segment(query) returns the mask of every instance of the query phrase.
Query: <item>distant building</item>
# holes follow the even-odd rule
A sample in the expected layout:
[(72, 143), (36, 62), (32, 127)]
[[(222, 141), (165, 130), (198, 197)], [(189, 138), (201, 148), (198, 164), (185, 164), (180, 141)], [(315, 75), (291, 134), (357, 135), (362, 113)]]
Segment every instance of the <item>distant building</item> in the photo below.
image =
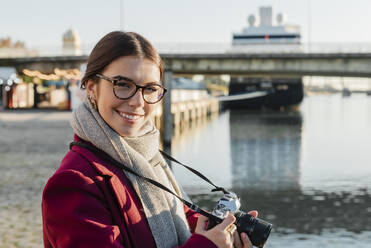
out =
[(37, 56), (38, 52), (37, 51), (32, 49), (28, 49), (25, 45), (25, 43), (21, 41), (17, 41), (13, 42), (11, 38), (7, 37), (8, 38), (0, 38), (0, 57), (20, 57)]
[(81, 55), (80, 38), (78, 34), (75, 30), (71, 28), (72, 29), (67, 30), (63, 35), (63, 54), (66, 55)]
[(10, 37), (6, 37), (8, 38), (4, 38), (0, 39), (0, 47), (3, 48), (25, 48), (25, 46), (24, 42), (19, 41), (13, 42), (12, 41)]

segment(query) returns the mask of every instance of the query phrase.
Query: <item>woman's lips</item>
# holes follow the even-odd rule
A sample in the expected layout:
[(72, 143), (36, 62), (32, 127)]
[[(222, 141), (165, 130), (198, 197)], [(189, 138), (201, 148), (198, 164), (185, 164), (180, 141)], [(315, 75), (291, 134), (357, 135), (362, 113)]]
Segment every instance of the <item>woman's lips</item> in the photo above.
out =
[(133, 123), (144, 117), (144, 115), (140, 114), (132, 113), (117, 111), (118, 114), (126, 120)]

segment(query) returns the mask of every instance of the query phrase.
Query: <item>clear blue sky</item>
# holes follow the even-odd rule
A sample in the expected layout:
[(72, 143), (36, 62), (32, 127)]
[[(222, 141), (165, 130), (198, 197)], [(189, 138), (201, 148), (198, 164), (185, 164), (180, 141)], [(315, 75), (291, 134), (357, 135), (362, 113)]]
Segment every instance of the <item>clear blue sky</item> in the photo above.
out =
[[(247, 24), (246, 19), (250, 13), (256, 14), (259, 6), (273, 5), (275, 13), (285, 12), (288, 17), (288, 23), (301, 25), (303, 40), (308, 41), (308, 6), (311, 5), (311, 42), (371, 42), (371, 0), (225, 0), (124, 0), (124, 30), (135, 31), (143, 35), (153, 42), (230, 42), (232, 33), (239, 31)], [(111, 31), (120, 29), (120, 0), (61, 0), (57, 1), (49, 0), (1, 0), (0, 29), (0, 38), (9, 36), (14, 40), (23, 40), (27, 46), (60, 46), (62, 42), (62, 34), (71, 26), (79, 32), (83, 44), (94, 44), (105, 34)]]

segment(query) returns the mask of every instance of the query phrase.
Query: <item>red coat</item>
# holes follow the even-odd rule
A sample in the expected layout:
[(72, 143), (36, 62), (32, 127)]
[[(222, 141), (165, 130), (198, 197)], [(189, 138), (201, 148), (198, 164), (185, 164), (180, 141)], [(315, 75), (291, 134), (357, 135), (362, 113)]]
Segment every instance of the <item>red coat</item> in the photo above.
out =
[[(156, 246), (141, 204), (130, 182), (121, 170), (88, 150), (74, 145), (72, 150), (68, 152), (61, 163), (60, 167), (48, 181), (43, 192), (42, 203), (44, 247), (101, 247), (144, 247), (148, 248)], [(216, 248), (215, 244), (204, 236), (197, 234), (193, 234), (182, 247), (195, 247)], [(198, 214), (185, 207), (187, 219), (193, 232), (196, 225)], [(75, 141), (83, 141), (75, 135)]]

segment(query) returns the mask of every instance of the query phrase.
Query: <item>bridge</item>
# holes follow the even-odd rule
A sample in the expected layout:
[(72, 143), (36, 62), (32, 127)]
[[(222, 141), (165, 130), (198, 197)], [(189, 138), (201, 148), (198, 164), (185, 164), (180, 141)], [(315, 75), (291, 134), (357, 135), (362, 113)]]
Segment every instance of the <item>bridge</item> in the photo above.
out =
[[(367, 53), (277, 53), (270, 54), (268, 53), (230, 53), (226, 52), (213, 54), (209, 53), (165, 53), (161, 54), (166, 69), (175, 74), (218, 74), (241, 75), (285, 75), (302, 76), (306, 75), (313, 76), (340, 76), (363, 77), (371, 77), (371, 52)], [(59, 56), (35, 57), (13, 58), (0, 58), (0, 66), (6, 66), (15, 67), (18, 73), (22, 74), (23, 69), (38, 70), (44, 73), (53, 73), (55, 68), (64, 69), (69, 69), (80, 68), (81, 64), (86, 63), (88, 57), (85, 55), (80, 56)]]
[[(164, 81), (165, 87), (171, 90), (171, 84), (174, 75), (208, 74), (214, 75), (227, 74), (233, 76), (259, 75), (284, 76), (328, 76), (371, 77), (371, 50), (364, 52), (334, 52), (330, 53), (312, 52), (269, 53), (265, 52), (259, 53), (236, 52), (238, 51), (228, 52), (203, 53), (201, 52), (191, 53), (187, 52), (171, 53), (161, 53), (165, 68)], [(13, 58), (0, 58), (0, 67), (14, 67), (18, 74), (22, 75), (24, 69), (40, 71), (45, 74), (53, 74), (56, 68), (61, 69), (79, 69), (81, 65), (87, 62), (88, 55), (74, 56), (62, 56), (19, 57)], [(173, 131), (174, 116), (170, 114), (172, 106), (169, 93), (163, 101), (163, 114), (164, 144), (170, 144)], [(266, 95), (268, 92), (257, 92), (233, 97), (218, 100), (222, 101), (240, 100), (240, 98), (248, 98)]]

